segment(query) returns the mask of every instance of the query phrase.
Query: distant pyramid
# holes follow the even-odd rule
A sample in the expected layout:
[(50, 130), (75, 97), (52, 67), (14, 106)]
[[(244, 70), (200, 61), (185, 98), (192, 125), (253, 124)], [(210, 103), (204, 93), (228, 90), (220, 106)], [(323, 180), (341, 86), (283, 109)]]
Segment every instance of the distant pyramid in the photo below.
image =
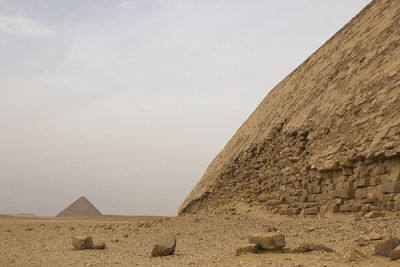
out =
[(83, 196), (81, 197), (71, 204), (56, 216), (57, 217), (81, 216), (98, 216), (102, 215), (91, 202), (84, 197)]

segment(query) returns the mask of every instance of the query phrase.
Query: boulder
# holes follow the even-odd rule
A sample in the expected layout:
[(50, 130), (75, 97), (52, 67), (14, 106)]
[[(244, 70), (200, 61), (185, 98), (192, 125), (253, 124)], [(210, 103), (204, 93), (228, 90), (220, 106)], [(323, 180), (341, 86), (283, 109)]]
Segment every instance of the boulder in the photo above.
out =
[(176, 245), (176, 235), (174, 234), (170, 234), (163, 236), (156, 244), (153, 248), (152, 252), (151, 253), (152, 257), (162, 256), (166, 256), (171, 255), (174, 253)]
[(393, 238), (388, 238), (384, 240), (378, 242), (375, 246), (375, 254), (383, 256), (389, 257), (392, 250), (394, 249), (400, 244), (400, 240), (396, 237), (391, 237)]
[(308, 243), (304, 243), (292, 250), (292, 252), (297, 253), (301, 253), (313, 251), (318, 250), (329, 252), (333, 252), (333, 249), (327, 247), (320, 244)]
[(248, 245), (242, 246), (236, 249), (236, 254), (237, 256), (241, 255), (245, 253), (258, 253), (259, 247), (259, 245), (255, 244), (252, 244)]
[(393, 249), (390, 253), (390, 255), (389, 255), (392, 260), (395, 260), (400, 259), (400, 246), (397, 246), (397, 247)]
[(277, 250), (283, 248), (285, 245), (285, 238), (283, 234), (281, 234), (274, 232), (267, 232), (265, 233), (258, 233), (254, 234), (249, 237), (249, 243), (259, 245), (262, 249), (271, 250)]
[(91, 236), (74, 236), (73, 239), (72, 243), (75, 248), (75, 249), (80, 250), (85, 249), (89, 249), (93, 248), (93, 240)]

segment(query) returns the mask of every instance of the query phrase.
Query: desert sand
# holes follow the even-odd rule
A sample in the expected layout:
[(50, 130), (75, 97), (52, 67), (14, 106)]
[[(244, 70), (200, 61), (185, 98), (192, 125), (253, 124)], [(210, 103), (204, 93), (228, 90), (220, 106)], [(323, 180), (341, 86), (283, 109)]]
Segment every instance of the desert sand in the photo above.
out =
[[(400, 218), (395, 216), (370, 219), (347, 215), (335, 215), (325, 218), (296, 218), (267, 214), (254, 209), (232, 210), (226, 209), (208, 213), (191, 214), (174, 217), (108, 216), (90, 217), (48, 218), (27, 218), (8, 216), (0, 216), (0, 266), (189, 266), (357, 266), (398, 266), (399, 262), (385, 257), (374, 255), (375, 240), (364, 246), (360, 246), (359, 240), (361, 236), (377, 235), (379, 239), (400, 234), (399, 223)], [(275, 230), (286, 236), (286, 248), (293, 248), (304, 243), (321, 244), (334, 250), (333, 252), (316, 251), (301, 253), (292, 253), (270, 252), (262, 254), (247, 254), (236, 256), (235, 249), (248, 243), (248, 236), (254, 233)], [(172, 232), (177, 234), (177, 243), (174, 255), (163, 257), (151, 257), (150, 254), (153, 246), (161, 235)], [(95, 242), (106, 242), (106, 250), (75, 250), (72, 244), (72, 236), (84, 234), (92, 236)], [(352, 256), (354, 250), (359, 251), (361, 256)]]

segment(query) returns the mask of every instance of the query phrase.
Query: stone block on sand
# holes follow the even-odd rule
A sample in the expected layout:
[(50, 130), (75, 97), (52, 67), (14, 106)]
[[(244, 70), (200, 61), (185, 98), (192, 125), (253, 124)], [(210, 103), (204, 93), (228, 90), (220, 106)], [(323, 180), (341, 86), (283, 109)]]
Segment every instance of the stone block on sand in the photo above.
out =
[(400, 246), (398, 246), (390, 252), (390, 255), (389, 255), (392, 260), (395, 260), (400, 259)]
[(388, 238), (384, 240), (378, 242), (375, 246), (375, 254), (383, 256), (389, 257), (391, 252), (397, 247), (400, 243), (399, 239), (396, 237), (391, 237), (393, 238)]
[(93, 240), (91, 236), (75, 236), (73, 237), (73, 241), (72, 243), (75, 248), (75, 249), (80, 250), (85, 249), (89, 249), (93, 248)]
[(153, 248), (152, 252), (151, 253), (152, 257), (162, 256), (166, 256), (171, 255), (174, 253), (176, 245), (176, 235), (174, 234), (170, 234), (163, 236), (156, 244)]
[(259, 245), (262, 249), (271, 250), (277, 250), (283, 248), (285, 245), (285, 238), (283, 234), (281, 234), (274, 232), (267, 232), (265, 233), (258, 233), (254, 234), (249, 237), (249, 243)]

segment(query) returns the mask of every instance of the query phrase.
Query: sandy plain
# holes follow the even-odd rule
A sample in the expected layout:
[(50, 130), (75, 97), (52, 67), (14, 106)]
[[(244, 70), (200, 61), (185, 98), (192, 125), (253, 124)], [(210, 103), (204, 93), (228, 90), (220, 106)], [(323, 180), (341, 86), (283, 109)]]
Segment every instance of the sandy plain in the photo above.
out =
[[(191, 214), (175, 217), (109, 216), (54, 219), (56, 218), (44, 218), (5, 216), (0, 216), (0, 266), (400, 266), (400, 261), (392, 261), (388, 258), (374, 255), (374, 241), (365, 246), (359, 246), (357, 240), (362, 236), (373, 232), (383, 237), (400, 236), (400, 217), (396, 216), (368, 219), (351, 216), (328, 216), (324, 218), (296, 218), (267, 215), (256, 210), (226, 210), (217, 211), (213, 214)], [(248, 235), (258, 232), (266, 231), (273, 227), (286, 236), (286, 247), (293, 248), (303, 243), (318, 243), (333, 249), (331, 253), (316, 251), (304, 253), (283, 253), (273, 252), (261, 254), (248, 254), (235, 256), (235, 248), (248, 244)], [(154, 258), (150, 256), (151, 249), (160, 236), (171, 232), (177, 233), (177, 247), (174, 255)], [(91, 235), (95, 242), (106, 242), (106, 250), (75, 250), (71, 244), (73, 236), (78, 234)], [(351, 254), (355, 249), (365, 255), (351, 260)]]

